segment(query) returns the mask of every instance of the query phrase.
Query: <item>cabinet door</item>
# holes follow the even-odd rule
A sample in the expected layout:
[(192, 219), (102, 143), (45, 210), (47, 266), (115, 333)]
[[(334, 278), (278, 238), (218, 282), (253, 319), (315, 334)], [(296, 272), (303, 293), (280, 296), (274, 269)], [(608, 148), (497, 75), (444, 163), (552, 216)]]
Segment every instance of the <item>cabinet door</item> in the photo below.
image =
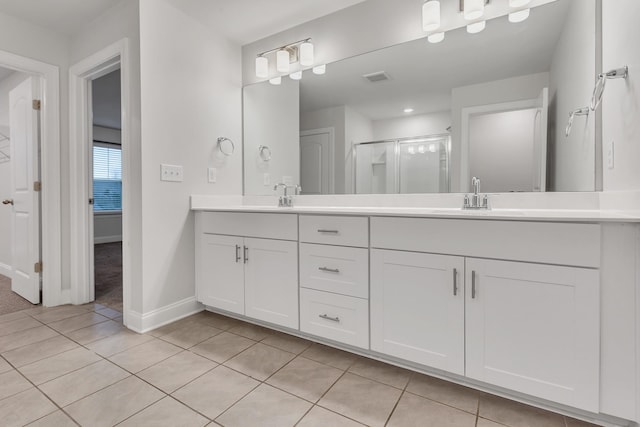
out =
[(198, 264), (196, 269), (197, 299), (203, 304), (239, 314), (244, 314), (244, 299), (245, 295), (244, 284), (244, 268), (242, 257), (243, 238), (210, 234), (201, 234), (198, 255)]
[(599, 367), (599, 274), (597, 270), (525, 263), (471, 259), (466, 259), (466, 376), (510, 389), (598, 413)]
[(371, 348), (376, 351), (439, 369), (463, 375), (464, 371), (464, 272), (464, 258), (460, 257), (382, 250), (371, 250)]
[(245, 289), (246, 293), (245, 306), (246, 316), (291, 328), (298, 329), (298, 265), (297, 242), (246, 238), (245, 243), (246, 248), (245, 281)]

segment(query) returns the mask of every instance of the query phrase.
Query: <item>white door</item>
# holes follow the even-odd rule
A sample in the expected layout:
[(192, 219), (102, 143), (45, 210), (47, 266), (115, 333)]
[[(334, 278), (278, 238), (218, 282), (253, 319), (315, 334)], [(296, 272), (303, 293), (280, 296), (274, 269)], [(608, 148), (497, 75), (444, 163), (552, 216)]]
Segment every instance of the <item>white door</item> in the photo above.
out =
[(459, 257), (384, 250), (371, 250), (371, 349), (383, 353), (464, 376), (464, 258)]
[(552, 401), (593, 412), (599, 411), (599, 274), (597, 270), (515, 262), (484, 260), (467, 258), (466, 266), (466, 375), (471, 378)]
[(537, 112), (535, 118), (534, 128), (533, 155), (534, 162), (533, 181), (533, 191), (546, 191), (546, 174), (547, 152), (548, 124), (548, 107), (549, 101), (548, 88), (543, 88), (539, 96), (536, 101), (537, 105)]
[(243, 237), (203, 234), (200, 241), (201, 246), (198, 254), (196, 278), (197, 288), (197, 300), (205, 305), (244, 315), (244, 299), (245, 295), (244, 286)]
[(33, 108), (33, 102), (37, 93), (37, 80), (30, 77), (10, 92), (10, 125), (13, 216), (12, 263), (12, 290), (34, 304), (40, 303), (40, 273), (35, 273), (35, 266), (40, 260), (39, 192), (34, 191), (34, 183), (39, 180), (39, 152), (38, 111)]
[(245, 260), (245, 312), (247, 316), (275, 324), (298, 330), (298, 242), (263, 239), (245, 238), (246, 255)]
[(328, 194), (332, 193), (332, 179), (330, 167), (331, 159), (331, 135), (330, 131), (308, 131), (301, 133), (300, 140), (300, 180), (303, 194)]

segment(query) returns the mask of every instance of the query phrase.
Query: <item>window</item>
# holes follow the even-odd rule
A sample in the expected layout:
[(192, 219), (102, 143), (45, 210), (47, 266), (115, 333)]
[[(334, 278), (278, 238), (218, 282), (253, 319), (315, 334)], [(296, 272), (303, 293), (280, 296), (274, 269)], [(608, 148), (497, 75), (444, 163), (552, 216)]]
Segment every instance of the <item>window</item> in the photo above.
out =
[(93, 185), (94, 211), (122, 211), (122, 172), (121, 147), (114, 144), (94, 143), (93, 152)]

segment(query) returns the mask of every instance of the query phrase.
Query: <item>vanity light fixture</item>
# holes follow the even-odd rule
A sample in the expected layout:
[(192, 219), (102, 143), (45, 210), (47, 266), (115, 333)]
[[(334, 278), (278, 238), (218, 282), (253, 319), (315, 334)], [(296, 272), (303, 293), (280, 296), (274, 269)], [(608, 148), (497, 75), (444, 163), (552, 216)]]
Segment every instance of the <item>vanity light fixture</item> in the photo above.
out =
[(402, 111), (404, 111), (404, 113), (410, 113), (414, 112), (414, 109), (409, 107), (410, 108), (406, 108)]
[(278, 72), (284, 73), (288, 73), (290, 68), (290, 55), (289, 51), (285, 49), (277, 50), (276, 57), (276, 68)]
[(525, 9), (509, 13), (508, 18), (509, 22), (513, 23), (517, 23), (521, 22), (525, 20), (529, 17), (530, 13), (530, 9), (528, 8), (526, 9)]
[(436, 0), (429, 0), (423, 4), (422, 12), (423, 26), (423, 30), (426, 32), (431, 32), (436, 30), (440, 28), (441, 22), (441, 14), (440, 1)]
[(311, 42), (311, 38), (301, 40), (260, 53), (256, 57), (256, 77), (265, 79), (269, 77), (269, 55), (274, 55), (277, 72), (281, 74), (288, 74), (291, 69), (291, 64), (298, 62), (301, 68), (306, 67), (311, 67), (314, 63), (314, 46)]
[(299, 48), (300, 56), (300, 64), (304, 67), (313, 66), (314, 62), (314, 46), (308, 39), (301, 44)]
[(464, 18), (468, 21), (472, 21), (481, 18), (484, 14), (485, 0), (463, 0), (464, 5), (463, 6), (463, 10)]
[(438, 43), (443, 41), (445, 37), (445, 33), (443, 32), (438, 32), (436, 33), (430, 34), (427, 38), (430, 43)]
[(480, 32), (484, 30), (486, 27), (486, 21), (481, 21), (470, 24), (467, 25), (467, 32), (471, 34), (475, 34)]
[(289, 77), (293, 80), (301, 80), (302, 78), (302, 70), (301, 70), (294, 72), (289, 75)]
[(268, 77), (269, 67), (268, 60), (266, 57), (262, 56), (258, 56), (256, 59), (256, 77), (261, 78), (266, 78)]
[(326, 73), (326, 64), (321, 65), (313, 67), (312, 72), (317, 75), (322, 75)]
[(275, 85), (280, 85), (282, 81), (282, 77), (280, 76), (276, 76), (278, 77), (271, 78), (269, 81), (270, 84)]

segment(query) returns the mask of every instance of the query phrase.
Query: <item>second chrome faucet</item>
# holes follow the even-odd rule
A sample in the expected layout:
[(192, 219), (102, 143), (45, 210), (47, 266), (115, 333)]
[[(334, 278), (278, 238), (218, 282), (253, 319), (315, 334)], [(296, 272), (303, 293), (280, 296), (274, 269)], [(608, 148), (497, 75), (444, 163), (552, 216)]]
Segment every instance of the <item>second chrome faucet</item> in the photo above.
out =
[(274, 191), (277, 191), (281, 186), (283, 189), (283, 194), (279, 198), (278, 203), (278, 207), (293, 207), (293, 197), (288, 192), (289, 189), (294, 189), (295, 195), (299, 195), (302, 189), (301, 189), (300, 185), (294, 185), (290, 186), (283, 183), (279, 183), (274, 186)]
[(473, 194), (466, 194), (464, 197), (463, 209), (489, 209), (489, 203), (487, 194), (481, 196), (480, 191), (480, 179), (476, 177), (472, 177), (472, 182)]

